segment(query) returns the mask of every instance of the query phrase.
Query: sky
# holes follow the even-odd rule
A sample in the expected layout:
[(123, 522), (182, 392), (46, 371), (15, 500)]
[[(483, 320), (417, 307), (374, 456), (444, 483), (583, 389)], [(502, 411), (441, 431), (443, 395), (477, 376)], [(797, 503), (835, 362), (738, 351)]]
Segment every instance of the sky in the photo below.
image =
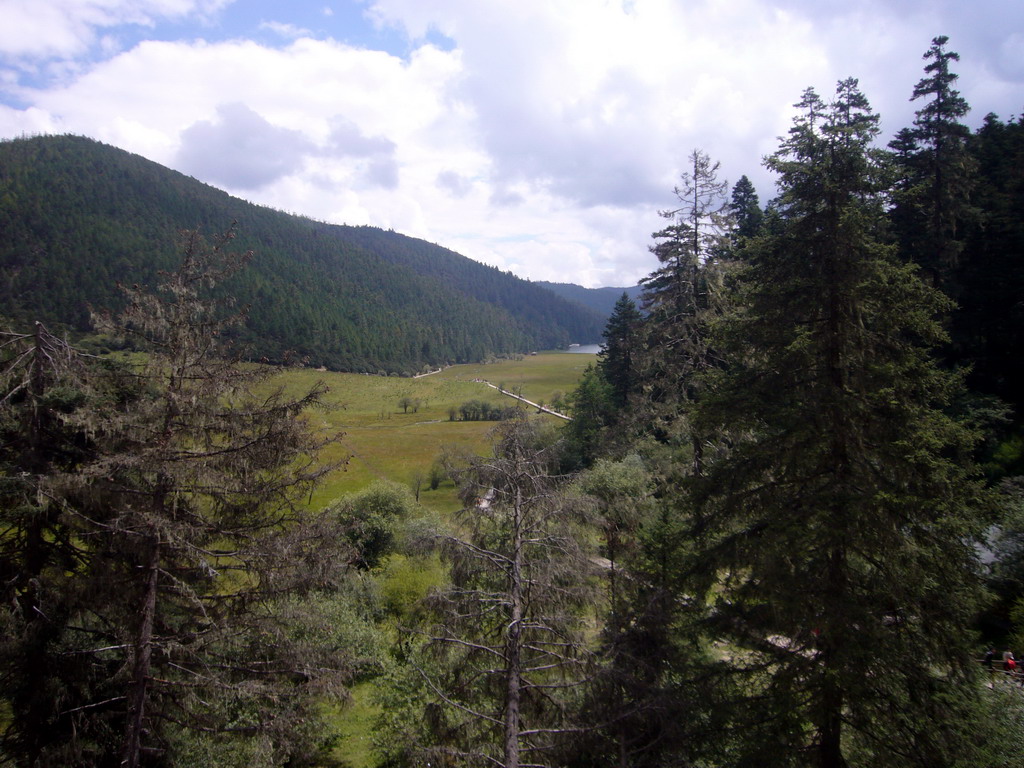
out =
[(692, 151), (699, 149), (720, 163), (719, 178), (731, 184), (747, 174), (765, 203), (774, 193), (774, 180), (761, 164), (791, 125), (794, 104), (809, 86), (828, 99), (840, 79), (856, 77), (882, 122), (883, 141), (911, 123), (921, 103), (909, 101), (933, 36), (949, 35), (948, 49), (960, 53), (958, 88), (973, 108), (966, 121), (974, 129), (990, 111), (1007, 121), (1024, 113), (1024, 2), (1017, 0), (298, 0), (0, 0), (0, 138), (67, 133), (85, 135), (156, 161), (252, 202), (332, 223), (374, 225), (425, 239), (524, 278), (596, 286), (631, 286), (658, 266), (648, 247), (665, 211), (679, 206), (673, 193)]

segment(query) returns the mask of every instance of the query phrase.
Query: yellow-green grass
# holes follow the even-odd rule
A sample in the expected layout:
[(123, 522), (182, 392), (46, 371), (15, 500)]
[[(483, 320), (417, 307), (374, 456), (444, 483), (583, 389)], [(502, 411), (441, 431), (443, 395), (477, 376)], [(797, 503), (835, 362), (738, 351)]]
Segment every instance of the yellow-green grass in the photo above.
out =
[(349, 700), (344, 704), (327, 706), (328, 717), (337, 728), (339, 746), (334, 749), (335, 757), (343, 759), (345, 765), (351, 768), (371, 768), (375, 763), (372, 752), (372, 737), (373, 723), (380, 713), (380, 709), (372, 699), (374, 688), (373, 683), (359, 683), (351, 688)]
[[(488, 436), (495, 423), (451, 421), (448, 412), (473, 399), (509, 405), (514, 401), (478, 380), (486, 380), (516, 392), (532, 401), (550, 403), (554, 394), (573, 391), (587, 364), (594, 362), (594, 355), (551, 352), (490, 364), (453, 366), (438, 373), (413, 379), (324, 372), (306, 369), (291, 369), (281, 372), (275, 381), (295, 395), (322, 381), (329, 387), (328, 409), (311, 414), (312, 423), (331, 431), (344, 433), (341, 441), (323, 455), (326, 460), (347, 460), (345, 468), (331, 474), (311, 498), (311, 505), (317, 509), (348, 493), (357, 492), (380, 478), (411, 485), (417, 474), (426, 479), (431, 465), (446, 445), (479, 453), (488, 449)], [(454, 488), (448, 482), (432, 492), (424, 481), (419, 501), (429, 508), (445, 513), (459, 507)], [(406, 397), (415, 403), (406, 409), (399, 404)]]
[(439, 373), (437, 377), (461, 380), (483, 379), (495, 385), (504, 384), (505, 390), (517, 392), (531, 401), (550, 404), (555, 393), (567, 394), (575, 388), (587, 365), (594, 364), (597, 355), (580, 353), (547, 352), (534, 355), (526, 356), (519, 360), (505, 360), (490, 364), (476, 364), (455, 366)]

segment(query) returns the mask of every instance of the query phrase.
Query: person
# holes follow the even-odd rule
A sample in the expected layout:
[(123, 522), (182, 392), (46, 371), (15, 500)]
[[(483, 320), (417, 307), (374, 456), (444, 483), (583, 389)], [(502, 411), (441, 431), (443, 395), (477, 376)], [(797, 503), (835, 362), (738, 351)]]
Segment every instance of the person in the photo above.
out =
[(1014, 665), (1015, 667), (1015, 662), (1012, 651), (1008, 648), (1002, 653), (1003, 666), (1004, 670), (1010, 670), (1009, 662), (1014, 660)]
[(994, 659), (996, 655), (994, 647), (990, 646), (984, 655), (983, 666), (988, 670), (990, 677), (994, 676)]

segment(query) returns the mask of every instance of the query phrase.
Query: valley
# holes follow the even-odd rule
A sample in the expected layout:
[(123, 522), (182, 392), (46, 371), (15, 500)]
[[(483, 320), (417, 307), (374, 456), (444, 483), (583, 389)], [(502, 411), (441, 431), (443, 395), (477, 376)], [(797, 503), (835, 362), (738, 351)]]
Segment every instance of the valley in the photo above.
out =
[[(325, 458), (333, 460), (349, 458), (345, 468), (329, 476), (324, 484), (314, 492), (310, 505), (317, 509), (347, 493), (359, 492), (377, 479), (387, 479), (412, 487), (418, 478), (425, 478), (444, 445), (475, 452), (484, 451), (495, 422), (450, 420), (450, 411), (473, 399), (507, 407), (513, 401), (480, 381), (487, 380), (541, 405), (573, 391), (587, 366), (594, 363), (597, 355), (550, 351), (494, 362), (451, 366), (429, 376), (414, 378), (387, 377), (286, 368), (271, 381), (293, 393), (305, 390), (320, 379), (331, 389), (326, 398), (330, 408), (309, 415), (319, 429), (344, 432), (343, 440)], [(434, 511), (451, 511), (459, 505), (453, 485), (447, 481), (434, 491), (422, 482), (420, 502)], [(403, 410), (403, 397), (416, 405)], [(562, 421), (550, 415), (545, 418), (556, 424)]]

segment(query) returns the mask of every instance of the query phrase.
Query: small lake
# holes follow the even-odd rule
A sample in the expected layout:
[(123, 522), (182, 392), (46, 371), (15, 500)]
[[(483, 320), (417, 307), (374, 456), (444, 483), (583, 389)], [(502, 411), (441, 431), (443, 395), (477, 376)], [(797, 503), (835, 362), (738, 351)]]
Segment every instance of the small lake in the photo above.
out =
[(596, 344), (591, 344), (587, 345), (579, 345), (571, 347), (564, 351), (571, 353), (588, 354), (597, 354), (602, 350), (602, 345)]

